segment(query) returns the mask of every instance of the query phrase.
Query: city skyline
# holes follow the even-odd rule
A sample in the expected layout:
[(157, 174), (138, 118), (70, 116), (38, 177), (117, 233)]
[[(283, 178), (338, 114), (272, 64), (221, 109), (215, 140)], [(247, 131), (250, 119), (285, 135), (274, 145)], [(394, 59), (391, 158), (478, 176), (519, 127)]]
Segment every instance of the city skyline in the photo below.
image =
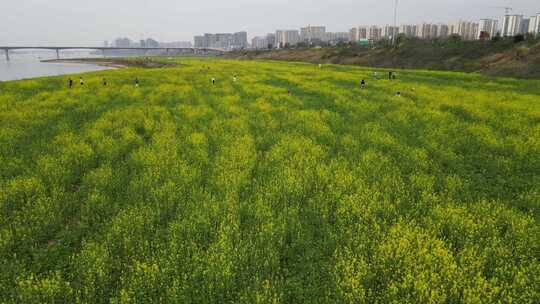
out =
[(280, 30), (261, 36), (255, 36), (249, 37), (246, 31), (231, 33), (207, 33), (194, 36), (192, 41), (160, 42), (150, 37), (139, 40), (132, 40), (126, 37), (119, 37), (112, 41), (104, 40), (104, 46), (125, 47), (178, 47), (211, 48), (225, 50), (251, 48), (257, 49), (278, 48), (288, 45), (292, 46), (302, 42), (318, 42), (334, 44), (341, 42), (358, 42), (362, 40), (378, 41), (385, 39), (392, 39), (400, 34), (410, 37), (416, 37), (422, 39), (447, 38), (451, 35), (458, 35), (465, 40), (490, 39), (497, 35), (506, 36), (513, 36), (519, 34), (528, 34), (536, 35), (540, 34), (540, 13), (528, 18), (523, 15), (513, 15), (509, 14), (504, 16), (501, 24), (498, 19), (482, 19), (478, 22), (461, 20), (449, 23), (430, 23), (410, 24), (355, 26), (347, 32), (328, 32), (325, 25), (309, 25), (300, 29)]
[[(337, 41), (357, 41), (363, 39), (379, 40), (385, 38), (390, 38), (394, 35), (402, 34), (409, 37), (416, 37), (425, 39), (438, 38), (446, 38), (453, 34), (458, 35), (467, 40), (491, 38), (496, 35), (507, 36), (530, 33), (535, 34), (540, 34), (540, 13), (528, 18), (523, 15), (504, 15), (502, 23), (497, 19), (484, 18), (478, 22), (463, 20), (447, 23), (431, 23), (425, 22), (417, 24), (399, 24), (395, 26), (389, 24), (381, 25), (376, 24), (372, 25), (355, 26), (347, 32), (328, 32), (325, 25), (310, 25), (297, 29), (291, 29), (287, 30), (279, 29), (265, 35), (251, 36), (245, 31), (233, 33), (206, 33), (194, 36), (192, 41), (180, 41), (172, 42), (156, 41), (150, 37), (138, 41), (120, 37), (112, 41), (105, 40), (105, 46), (119, 46), (124, 47), (145, 45), (145, 40), (155, 41), (155, 46), (176, 46), (187, 47), (206, 48), (212, 44), (211, 40), (214, 40), (213, 47), (222, 49), (235, 48), (244, 48), (248, 46), (255, 48), (265, 48), (269, 45), (275, 46), (280, 40), (290, 42), (286, 35), (297, 36), (291, 40), (293, 45), (299, 42), (318, 41), (328, 42)], [(507, 29), (509, 20), (513, 20), (512, 23), (519, 22), (513, 26), (512, 30)], [(235, 36), (242, 33), (241, 44)], [(467, 29), (463, 29), (460, 24), (464, 24)], [(249, 44), (248, 40), (253, 41)]]
[[(193, 36), (193, 47), (198, 48), (234, 49), (249, 48), (262, 49), (276, 47), (282, 47), (286, 45), (295, 45), (301, 42), (325, 42), (329, 43), (348, 42), (354, 42), (362, 40), (371, 40), (376, 41), (386, 39), (391, 39), (396, 35), (402, 34), (408, 37), (416, 37), (422, 39), (447, 38), (451, 35), (457, 35), (466, 40), (489, 39), (497, 35), (510, 36), (529, 33), (535, 35), (540, 34), (540, 13), (528, 18), (522, 15), (505, 15), (501, 24), (498, 19), (480, 19), (479, 22), (461, 20), (449, 23), (428, 23), (424, 22), (419, 24), (373, 25), (355, 26), (347, 32), (328, 32), (325, 25), (309, 25), (299, 29), (279, 30), (265, 35), (249, 37), (247, 32), (227, 33), (209, 33)], [(145, 43), (143, 39), (139, 45), (137, 41), (131, 41), (127, 38), (118, 38), (112, 45), (125, 47), (130, 46), (144, 46)], [(183, 47), (191, 47), (191, 42), (181, 42), (167, 43), (155, 41), (156, 45), (176, 44), (181, 43)], [(128, 40), (128, 42), (118, 44), (117, 40)], [(105, 46), (109, 45), (108, 41), (105, 41)], [(154, 40), (149, 38), (146, 40)]]
[[(37, 0), (7, 1), (3, 6), (0, 26), (3, 32), (0, 36), (0, 44), (8, 45), (19, 44), (52, 44), (101, 45), (104, 40), (111, 40), (117, 37), (129, 37), (136, 41), (144, 37), (152, 37), (160, 41), (193, 41), (193, 37), (205, 33), (232, 33), (240, 31), (247, 31), (250, 37), (263, 36), (278, 29), (299, 29), (308, 25), (324, 24), (329, 32), (344, 32), (355, 26), (369, 24), (384, 25), (393, 23), (393, 1), (360, 1), (338, 0), (331, 3), (300, 1), (293, 3), (281, 0), (264, 3), (253, 3), (246, 0), (232, 0), (225, 3), (213, 0), (185, 5), (181, 5), (171, 0), (149, 1), (145, 0), (108, 2), (97, 0), (90, 3), (73, 3), (69, 1), (59, 0), (52, 3), (43, 3)], [(488, 18), (502, 19), (505, 11), (490, 7), (500, 5), (508, 5), (514, 7), (513, 14), (523, 14), (526, 18), (535, 15), (540, 9), (536, 1), (529, 0), (495, 3), (491, 1), (466, 1), (462, 0), (437, 2), (421, 0), (416, 2), (400, 1), (398, 24), (445, 23), (461, 20), (477, 21)]]

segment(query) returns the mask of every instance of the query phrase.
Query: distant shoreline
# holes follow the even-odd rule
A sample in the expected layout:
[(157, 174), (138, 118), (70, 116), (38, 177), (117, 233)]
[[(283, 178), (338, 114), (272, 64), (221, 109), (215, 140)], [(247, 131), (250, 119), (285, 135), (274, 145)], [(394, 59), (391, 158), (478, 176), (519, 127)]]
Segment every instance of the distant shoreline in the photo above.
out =
[(89, 64), (101, 66), (106, 67), (119, 69), (123, 68), (127, 68), (129, 66), (124, 62), (120, 63), (113, 60), (107, 60), (105, 61), (100, 59), (90, 58), (86, 59), (84, 58), (80, 58), (78, 59), (55, 59), (41, 60), (41, 62), (46, 63), (68, 63), (85, 64)]
[(146, 68), (159, 68), (174, 67), (178, 65), (175, 63), (166, 63), (147, 59), (137, 58), (133, 59), (119, 58), (76, 58), (72, 59), (58, 59), (46, 60), (40, 61), (46, 63), (69, 63), (90, 64), (114, 68), (127, 68), (131, 67)]
[(121, 68), (126, 67), (126, 65), (122, 65), (112, 60), (105, 61), (75, 60), (36, 60), (36, 58), (28, 57), (22, 57), (12, 62), (6, 62), (0, 61), (0, 82), (5, 82), (32, 79), (46, 77), (52, 77), (75, 74), (110, 70), (110, 71)]

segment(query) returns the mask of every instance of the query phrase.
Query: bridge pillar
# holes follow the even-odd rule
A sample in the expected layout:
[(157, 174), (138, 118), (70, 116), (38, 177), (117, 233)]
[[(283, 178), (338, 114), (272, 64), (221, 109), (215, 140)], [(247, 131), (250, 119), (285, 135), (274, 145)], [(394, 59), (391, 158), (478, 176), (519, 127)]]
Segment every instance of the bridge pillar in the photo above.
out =
[(9, 50), (8, 49), (4, 49), (6, 58), (6, 61), (10, 61), (9, 52)]
[(104, 49), (102, 49), (102, 57), (105, 58), (106, 56), (106, 50)]
[(167, 57), (169, 55), (169, 51), (170, 51), (167, 47), (166, 52)]
[(58, 61), (60, 58), (59, 49), (56, 49), (56, 55)]

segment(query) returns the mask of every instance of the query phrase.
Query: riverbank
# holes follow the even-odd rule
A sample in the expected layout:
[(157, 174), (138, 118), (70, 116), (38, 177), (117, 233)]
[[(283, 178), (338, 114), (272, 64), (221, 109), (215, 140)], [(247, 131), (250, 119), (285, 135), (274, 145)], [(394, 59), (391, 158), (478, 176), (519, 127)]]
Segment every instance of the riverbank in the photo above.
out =
[(158, 68), (173, 67), (178, 65), (174, 62), (169, 62), (159, 61), (153, 60), (152, 57), (143, 58), (139, 57), (134, 58), (86, 58), (66, 59), (62, 59), (44, 60), (41, 62), (54, 63), (71, 63), (86, 64), (90, 64), (113, 68), (125, 68), (129, 67), (150, 68)]
[(395, 47), (380, 45), (369, 48), (349, 45), (336, 47), (312, 48), (301, 48), (266, 51), (238, 51), (227, 53), (224, 57), (232, 59), (293, 61), (365, 66), (371, 67), (434, 70), (478, 73), (486, 75), (530, 79), (540, 79), (540, 43), (534, 41), (516, 43), (511, 40), (495, 41), (406, 41)]
[(59, 59), (41, 60), (42, 63), (60, 63), (81, 64), (90, 64), (105, 67), (113, 68), (118, 69), (125, 68), (129, 67), (127, 65), (118, 63), (114, 61), (109, 60), (105, 61), (99, 61), (94, 59), (96, 58), (91, 58), (93, 59)]
[(99, 71), (115, 69), (120, 67), (115, 63), (108, 65), (102, 64), (98, 64), (88, 61), (53, 61), (45, 62), (33, 57), (26, 57), (18, 56), (9, 61), (0, 61), (0, 82), (12, 81), (37, 78), (42, 77), (50, 77)]

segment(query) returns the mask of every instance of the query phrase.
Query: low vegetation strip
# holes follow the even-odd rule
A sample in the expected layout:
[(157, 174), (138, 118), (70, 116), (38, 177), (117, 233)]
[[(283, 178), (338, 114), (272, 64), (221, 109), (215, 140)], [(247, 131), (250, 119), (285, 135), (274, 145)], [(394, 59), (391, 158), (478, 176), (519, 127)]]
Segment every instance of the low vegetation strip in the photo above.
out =
[(540, 45), (539, 41), (515, 43), (511, 40), (497, 41), (428, 41), (414, 40), (402, 42), (397, 48), (386, 45), (380, 45), (373, 48), (345, 45), (337, 47), (288, 49), (268, 51), (237, 51), (226, 55), (227, 58), (270, 60), (299, 61), (315, 63), (327, 63), (392, 68), (440, 70), (470, 72), (475, 72), (487, 75), (534, 79), (540, 79)]
[[(492, 79), (477, 74), (399, 70), (396, 80), (376, 79), (373, 72), (386, 76), (387, 70), (331, 65), (319, 66), (301, 63), (182, 59), (175, 68), (159, 69), (131, 68), (83, 74), (84, 84), (68, 89), (66, 76), (0, 83), (0, 303), (186, 303), (540, 303), (540, 80)], [(360, 88), (360, 80), (366, 79), (365, 89)]]

